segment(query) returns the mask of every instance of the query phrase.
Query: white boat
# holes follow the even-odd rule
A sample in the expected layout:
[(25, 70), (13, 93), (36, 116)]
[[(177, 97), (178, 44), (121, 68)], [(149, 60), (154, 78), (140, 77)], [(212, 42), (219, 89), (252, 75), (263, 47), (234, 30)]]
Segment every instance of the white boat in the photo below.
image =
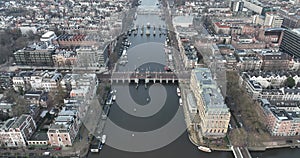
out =
[(150, 34), (150, 30), (148, 28), (146, 31), (146, 35), (149, 36)]
[(107, 105), (111, 105), (113, 100), (112, 96), (111, 98), (109, 98), (106, 102)]
[(115, 93), (112, 97), (112, 100), (115, 101), (116, 99), (116, 95)]
[(135, 13), (134, 20), (138, 19), (137, 18), (137, 13)]
[(210, 148), (203, 146), (199, 146), (198, 149), (205, 152), (212, 152)]
[(177, 95), (180, 96), (181, 96), (181, 92), (179, 88), (177, 86)]
[(101, 139), (101, 143), (104, 144), (105, 144), (106, 139), (106, 135), (103, 135)]
[(99, 151), (99, 149), (90, 149), (90, 152), (94, 153), (98, 153)]
[(183, 105), (182, 100), (182, 98), (179, 98), (179, 104), (182, 106)]

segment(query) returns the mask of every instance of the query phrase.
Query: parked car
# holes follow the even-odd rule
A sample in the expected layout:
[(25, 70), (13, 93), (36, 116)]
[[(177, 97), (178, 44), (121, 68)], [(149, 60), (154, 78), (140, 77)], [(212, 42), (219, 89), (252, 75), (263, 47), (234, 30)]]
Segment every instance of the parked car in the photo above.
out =
[(56, 150), (57, 150), (57, 151), (62, 149), (60, 148), (62, 147), (57, 147), (53, 149)]
[(50, 154), (50, 152), (44, 152), (43, 155), (45, 156), (49, 156)]

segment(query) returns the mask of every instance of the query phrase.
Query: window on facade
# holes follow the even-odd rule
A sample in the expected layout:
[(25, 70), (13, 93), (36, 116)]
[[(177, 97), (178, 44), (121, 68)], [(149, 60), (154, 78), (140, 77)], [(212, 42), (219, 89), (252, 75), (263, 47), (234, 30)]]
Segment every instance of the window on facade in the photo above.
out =
[(58, 140), (61, 141), (62, 141), (60, 137)]
[(69, 138), (65, 138), (66, 142), (68, 139)]

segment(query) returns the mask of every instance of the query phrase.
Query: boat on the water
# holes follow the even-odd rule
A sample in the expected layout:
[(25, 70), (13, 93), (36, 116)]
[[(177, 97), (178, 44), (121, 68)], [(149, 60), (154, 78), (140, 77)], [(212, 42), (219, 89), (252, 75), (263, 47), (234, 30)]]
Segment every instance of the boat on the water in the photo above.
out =
[(180, 96), (181, 96), (181, 92), (179, 88), (177, 86), (177, 95)]
[(205, 152), (212, 152), (210, 148), (203, 146), (199, 146), (198, 149)]
[(103, 144), (105, 144), (106, 139), (106, 135), (102, 135), (101, 142)]

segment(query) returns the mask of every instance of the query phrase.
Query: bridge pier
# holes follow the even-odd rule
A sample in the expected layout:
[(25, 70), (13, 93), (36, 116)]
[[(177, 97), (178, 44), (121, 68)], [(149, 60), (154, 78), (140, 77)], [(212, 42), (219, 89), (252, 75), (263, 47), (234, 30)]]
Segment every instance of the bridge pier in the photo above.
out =
[(168, 83), (168, 81), (170, 80), (166, 79), (166, 83)]

